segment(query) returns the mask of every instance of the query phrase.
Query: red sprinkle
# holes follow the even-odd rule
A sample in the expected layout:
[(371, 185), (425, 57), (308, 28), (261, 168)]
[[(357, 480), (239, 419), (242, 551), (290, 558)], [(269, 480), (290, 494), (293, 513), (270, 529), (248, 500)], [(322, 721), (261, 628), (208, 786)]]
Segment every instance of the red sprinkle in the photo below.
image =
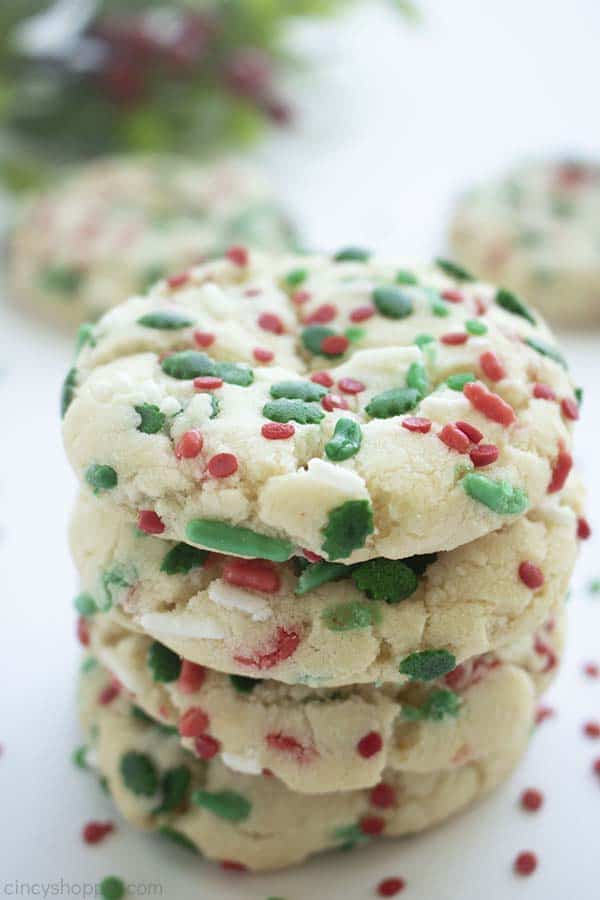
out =
[(235, 861), (229, 860), (223, 860), (220, 864), (222, 869), (226, 871), (239, 872), (247, 872), (247, 866), (241, 863)]
[(193, 334), (194, 341), (197, 346), (202, 348), (206, 348), (210, 346), (215, 342), (216, 336), (212, 333), (196, 330)]
[(197, 738), (204, 734), (209, 726), (210, 720), (208, 715), (199, 707), (189, 707), (181, 717), (179, 721), (179, 734), (183, 737)]
[(380, 897), (392, 897), (404, 890), (406, 883), (402, 878), (391, 877), (381, 881), (377, 887), (377, 892)]
[(194, 388), (199, 391), (209, 391), (218, 389), (223, 386), (223, 380), (216, 376), (198, 376), (193, 381)]
[(82, 646), (89, 646), (90, 642), (90, 636), (88, 623), (84, 616), (79, 616), (77, 620), (76, 631), (77, 638)]
[(401, 421), (401, 426), (412, 432), (416, 432), (425, 434), (430, 431), (432, 424), (430, 420), (420, 417), (407, 417)]
[(313, 552), (308, 549), (303, 549), (302, 553), (306, 559), (310, 562), (314, 563), (323, 561), (323, 557), (318, 554)]
[(227, 250), (226, 255), (227, 259), (239, 267), (244, 267), (248, 265), (249, 257), (248, 250), (244, 246), (238, 245), (234, 245)]
[(338, 388), (344, 393), (352, 395), (358, 394), (366, 389), (366, 387), (364, 383), (356, 379), (349, 377), (344, 377), (338, 383)]
[(254, 358), (259, 362), (267, 363), (272, 361), (275, 355), (273, 351), (265, 348), (258, 347), (253, 349), (253, 354)]
[(291, 423), (265, 423), (261, 429), (261, 433), (264, 438), (272, 440), (290, 439), (295, 433), (295, 426)]
[(334, 380), (329, 373), (323, 371), (319, 371), (311, 374), (311, 381), (319, 384), (325, 387), (329, 388), (334, 385)]
[(361, 738), (357, 745), (357, 752), (364, 758), (370, 758), (380, 752), (383, 747), (383, 740), (380, 733), (375, 731), (371, 731)]
[(483, 437), (483, 433), (471, 423), (463, 421), (456, 421), (456, 426), (469, 438), (472, 443), (479, 444)]
[(104, 838), (115, 830), (115, 825), (111, 822), (89, 821), (91, 822), (86, 823), (82, 830), (82, 835), (84, 842), (91, 845), (100, 843)]
[(564, 416), (571, 421), (575, 421), (579, 419), (579, 408), (577, 402), (572, 398), (567, 397), (562, 399), (561, 404), (561, 409)]
[(556, 394), (550, 386), (544, 383), (535, 383), (533, 389), (533, 396), (537, 399), (542, 399), (550, 401), (556, 401)]
[(320, 348), (324, 354), (333, 355), (341, 355), (346, 352), (349, 346), (349, 339), (343, 335), (331, 335), (324, 338), (321, 343)]
[(345, 398), (337, 394), (327, 394), (321, 401), (321, 405), (325, 410), (330, 412), (336, 409), (340, 409), (347, 410), (349, 407)]
[(258, 322), (259, 327), (266, 331), (276, 334), (282, 334), (284, 331), (284, 325), (280, 318), (275, 314), (266, 312), (259, 315)]
[(499, 451), (495, 445), (489, 444), (481, 444), (471, 450), (469, 456), (475, 467), (483, 467), (492, 464), (498, 459)]
[(220, 750), (221, 745), (219, 741), (210, 735), (203, 734), (195, 738), (194, 745), (197, 754), (201, 759), (208, 760), (214, 757)]
[(197, 457), (201, 451), (203, 446), (203, 439), (202, 435), (199, 431), (192, 429), (184, 433), (179, 440), (175, 448), (175, 456), (179, 459), (189, 459)]
[(277, 630), (275, 636), (275, 645), (273, 649), (265, 653), (257, 653), (250, 657), (246, 657), (235, 655), (234, 660), (240, 664), (263, 670), (271, 669), (294, 654), (300, 642), (300, 636), (294, 631), (289, 631), (281, 626)]
[(551, 479), (547, 489), (547, 493), (554, 493), (560, 491), (563, 487), (571, 470), (573, 463), (572, 455), (566, 451), (563, 446), (560, 446), (558, 455), (552, 467)]
[(302, 305), (310, 299), (311, 295), (308, 291), (303, 289), (299, 289), (294, 292), (291, 296), (293, 302), (298, 305)]
[(464, 432), (454, 424), (447, 423), (438, 435), (439, 439), (450, 448), (460, 453), (466, 453), (470, 446), (470, 440)]
[(496, 355), (492, 351), (487, 351), (480, 355), (479, 362), (484, 374), (490, 381), (497, 382), (506, 377), (506, 370)]
[(233, 475), (238, 469), (238, 462), (236, 456), (230, 453), (219, 453), (212, 457), (208, 462), (208, 470), (211, 476), (215, 478), (224, 478)]
[(536, 709), (535, 722), (537, 726), (548, 719), (555, 717), (555, 711), (551, 706), (541, 705)]
[(588, 521), (583, 517), (579, 517), (577, 521), (577, 537), (581, 540), (587, 540), (591, 535), (591, 527)]
[(370, 305), (365, 305), (356, 308), (352, 310), (349, 317), (352, 322), (361, 322), (366, 320), (372, 317), (375, 313), (375, 307)]
[(591, 721), (584, 724), (583, 729), (585, 735), (590, 738), (594, 740), (600, 738), (600, 723), (593, 721)]
[(447, 289), (441, 292), (442, 298), (449, 302), (456, 303), (463, 302), (464, 298), (463, 294), (459, 291), (454, 289)]
[(593, 763), (593, 770), (595, 774), (600, 775), (600, 758), (597, 758)]
[(539, 790), (532, 788), (523, 791), (520, 798), (520, 804), (523, 809), (532, 812), (538, 811), (543, 804), (544, 800), (543, 794)]
[(359, 827), (363, 834), (371, 836), (377, 836), (383, 833), (385, 826), (385, 820), (379, 817), (371, 816), (365, 816), (359, 822)]
[(591, 678), (597, 679), (600, 675), (600, 667), (595, 663), (592, 662), (584, 664), (583, 669), (585, 675)]
[(278, 592), (281, 586), (281, 581), (279, 573), (269, 562), (259, 559), (230, 558), (226, 563), (223, 569), (223, 578), (229, 584), (251, 590), (270, 594)]
[(382, 782), (373, 788), (370, 795), (370, 803), (374, 806), (385, 809), (393, 807), (396, 802), (396, 790), (391, 786)]
[(165, 526), (164, 524), (156, 512), (152, 510), (142, 510), (138, 512), (137, 526), (140, 530), (148, 534), (162, 534), (165, 530)]
[(206, 677), (206, 671), (204, 667), (191, 661), (183, 659), (178, 684), (179, 689), (182, 693), (187, 694), (193, 693), (199, 690), (204, 682)]
[(446, 345), (453, 346), (461, 345), (467, 342), (469, 334), (465, 332), (457, 332), (453, 333), (446, 333), (440, 337), (440, 342)]
[(338, 312), (337, 307), (331, 304), (323, 304), (310, 314), (305, 321), (306, 324), (316, 324), (318, 323), (323, 324), (331, 322), (336, 317)]
[(108, 705), (118, 697), (121, 691), (121, 684), (116, 678), (112, 678), (109, 684), (108, 684), (99, 692), (98, 701), (101, 705)]
[(516, 416), (514, 411), (511, 406), (507, 403), (498, 395), (490, 391), (485, 385), (480, 382), (469, 382), (464, 385), (463, 392), (475, 409), (476, 409), (488, 418), (506, 427), (512, 424), (516, 421)]
[(318, 755), (314, 747), (306, 746), (291, 735), (287, 735), (281, 732), (271, 733), (266, 736), (266, 743), (271, 749), (291, 754), (300, 762), (302, 761), (306, 762)]
[(537, 857), (532, 851), (522, 851), (516, 858), (514, 862), (514, 870), (516, 874), (523, 876), (529, 876), (536, 870), (538, 863)]
[(532, 590), (535, 590), (541, 587), (544, 583), (544, 576), (542, 570), (536, 565), (530, 561), (524, 561), (519, 565), (518, 573), (521, 580), (526, 586)]
[(188, 272), (181, 272), (183, 273), (176, 274), (172, 276), (167, 279), (167, 284), (169, 288), (175, 289), (184, 285), (188, 282), (190, 276)]

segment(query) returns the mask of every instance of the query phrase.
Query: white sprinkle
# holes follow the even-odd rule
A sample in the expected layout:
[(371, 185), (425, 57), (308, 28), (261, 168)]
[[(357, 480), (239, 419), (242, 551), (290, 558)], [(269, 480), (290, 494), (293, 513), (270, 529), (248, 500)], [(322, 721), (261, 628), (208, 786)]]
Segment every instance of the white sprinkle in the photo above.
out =
[(162, 635), (191, 639), (223, 640), (225, 634), (217, 622), (204, 617), (186, 613), (181, 614), (165, 613), (148, 613), (140, 616), (140, 624), (143, 629), (152, 633), (157, 632)]
[(260, 775), (262, 772), (262, 768), (257, 758), (248, 756), (248, 757), (239, 756), (229, 753), (224, 752), (221, 755), (222, 762), (230, 769), (237, 772), (250, 775)]
[(272, 617), (272, 611), (269, 605), (263, 598), (240, 588), (229, 585), (221, 580), (216, 580), (209, 585), (208, 594), (209, 598), (216, 604), (227, 609), (237, 609), (249, 615), (253, 621), (260, 622), (265, 621)]

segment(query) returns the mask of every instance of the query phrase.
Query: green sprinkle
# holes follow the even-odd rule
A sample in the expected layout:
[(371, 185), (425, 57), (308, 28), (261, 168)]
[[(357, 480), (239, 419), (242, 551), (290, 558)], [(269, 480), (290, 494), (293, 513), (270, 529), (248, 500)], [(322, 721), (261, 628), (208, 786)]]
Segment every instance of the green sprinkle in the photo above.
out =
[(157, 730), (162, 734), (167, 735), (174, 735), (178, 734), (178, 729), (173, 726), (167, 725), (153, 718), (149, 715), (140, 707), (136, 705), (132, 705), (130, 709), (131, 715), (138, 721)]
[(472, 499), (476, 500), (495, 512), (504, 515), (516, 515), (521, 513), (528, 507), (528, 497), (525, 491), (515, 487), (503, 480), (494, 480), (484, 475), (476, 473), (467, 473), (461, 482), (465, 491)]
[(120, 772), (125, 785), (134, 795), (152, 796), (157, 792), (159, 784), (158, 771), (151, 758), (146, 754), (128, 750), (121, 758), (120, 765)]
[(176, 681), (179, 677), (181, 669), (181, 660), (178, 655), (158, 641), (154, 641), (149, 647), (147, 657), (147, 664), (152, 673), (153, 680), (156, 682), (165, 683)]
[(52, 293), (60, 294), (70, 298), (78, 291), (81, 286), (84, 279), (84, 272), (78, 269), (64, 265), (56, 265), (44, 268), (40, 274), (40, 282), (42, 289)]
[(362, 248), (350, 246), (342, 249), (334, 255), (334, 261), (339, 262), (353, 261), (360, 262), (367, 262), (371, 256), (371, 252)]
[(575, 397), (579, 407), (581, 407), (584, 397), (584, 391), (582, 387), (576, 387), (574, 390)]
[(233, 526), (219, 520), (203, 519), (194, 519), (189, 522), (186, 528), (186, 536), (192, 542), (223, 553), (244, 556), (252, 558), (260, 558), (278, 562), (284, 562), (292, 556), (294, 551), (294, 545), (289, 542), (258, 533), (246, 528), (238, 526)]
[(105, 900), (122, 900), (125, 894), (125, 885), (122, 879), (115, 876), (106, 876), (100, 883), (99, 887), (101, 897)]
[(76, 368), (71, 368), (67, 374), (62, 386), (61, 393), (60, 403), (61, 417), (64, 417), (71, 403), (74, 398), (78, 373)]
[(295, 288), (302, 284), (308, 278), (308, 270), (306, 269), (299, 268), (291, 271), (285, 275), (284, 280), (286, 285), (291, 288)]
[(525, 319), (533, 325), (536, 325), (536, 320), (527, 307), (515, 294), (501, 287), (496, 293), (495, 300), (498, 305), (510, 313), (517, 315)]
[(421, 399), (429, 392), (429, 382), (427, 373), (425, 367), (419, 362), (413, 362), (410, 366), (407, 373), (407, 387), (416, 390), (419, 394)]
[(303, 329), (301, 333), (301, 340), (306, 350), (315, 355), (322, 354), (321, 346), (324, 339), (331, 336), (335, 335), (335, 331), (323, 325), (310, 325)]
[(88, 345), (92, 348), (96, 346), (96, 342), (93, 323), (82, 323), (78, 329), (75, 345), (75, 355), (78, 355), (84, 346)]
[(89, 656), (83, 660), (81, 666), (81, 672), (85, 674), (88, 673), (96, 668), (98, 664), (97, 660), (93, 657)]
[(309, 564), (300, 575), (295, 592), (298, 595), (303, 595), (323, 584), (350, 576), (353, 567), (343, 565), (340, 563), (330, 563), (323, 560), (313, 564)]
[(252, 807), (250, 802), (243, 796), (235, 792), (226, 790), (219, 792), (212, 793), (201, 790), (197, 790), (192, 795), (193, 802), (218, 816), (218, 817), (231, 822), (239, 822), (244, 821), (250, 816)]
[(486, 334), (488, 332), (488, 328), (485, 323), (478, 319), (469, 319), (465, 321), (465, 329), (469, 334), (478, 336)]
[(407, 387), (405, 388), (393, 388), (386, 391), (373, 397), (365, 409), (368, 415), (373, 418), (383, 419), (401, 415), (415, 408), (422, 398), (417, 390), (413, 388)]
[(429, 344), (435, 342), (434, 336), (429, 334), (421, 334), (414, 339), (414, 343), (421, 349)]
[(124, 565), (118, 563), (108, 569), (103, 571), (100, 578), (100, 583), (102, 591), (102, 600), (97, 603), (98, 609), (103, 612), (109, 611), (116, 599), (116, 595), (119, 591), (132, 586), (136, 581), (138, 577), (137, 568), (132, 564)]
[(219, 376), (223, 381), (240, 386), (248, 386), (253, 383), (254, 378), (253, 371), (249, 368), (232, 363), (217, 363), (206, 354), (197, 351), (187, 350), (172, 354), (164, 359), (161, 364), (162, 370), (168, 375), (179, 380), (189, 380), (203, 376)]
[(87, 756), (88, 748), (84, 745), (80, 745), (73, 750), (71, 757), (72, 763), (78, 768), (82, 769), (87, 769)]
[(345, 329), (344, 334), (351, 343), (355, 343), (363, 339), (366, 334), (366, 330), (358, 326), (352, 326)]
[(465, 384), (476, 381), (478, 376), (471, 372), (466, 372), (464, 373), (458, 373), (451, 375), (447, 378), (446, 383), (451, 389), (462, 393)]
[(155, 404), (144, 403), (133, 407), (141, 418), (141, 423), (137, 426), (137, 430), (146, 434), (155, 434), (163, 429), (166, 417)]
[(333, 436), (325, 445), (325, 452), (328, 458), (334, 461), (342, 461), (350, 458), (358, 453), (360, 449), (362, 440), (362, 433), (360, 425), (354, 420), (346, 418), (341, 418), (337, 420)]
[(254, 375), (252, 370), (244, 366), (233, 363), (225, 362), (220, 362), (215, 364), (215, 371), (217, 376), (227, 383), (243, 387), (248, 387), (254, 382)]
[(116, 470), (109, 465), (97, 464), (92, 464), (86, 469), (85, 476), (85, 480), (92, 490), (94, 494), (98, 494), (104, 491), (114, 488), (118, 482), (118, 478)]
[(417, 590), (419, 582), (414, 570), (400, 560), (393, 560), (378, 558), (359, 564), (353, 569), (352, 578), (357, 588), (365, 592), (370, 599), (377, 600), (382, 600), (389, 603), (396, 603), (409, 597)]
[(465, 268), (452, 261), (439, 257), (435, 259), (436, 266), (446, 274), (457, 280), (471, 282), (476, 280)]
[(163, 775), (161, 781), (162, 800), (159, 806), (152, 810), (152, 813), (156, 815), (176, 810), (181, 806), (185, 799), (191, 782), (191, 773), (187, 766), (181, 765), (166, 771)]
[(88, 593), (81, 593), (75, 597), (74, 604), (75, 608), (80, 615), (85, 616), (92, 616), (97, 610), (96, 602), (93, 597)]
[(343, 826), (336, 828), (334, 832), (334, 838), (342, 843), (341, 849), (346, 850), (352, 850), (356, 845), (365, 843), (369, 840), (368, 836), (364, 833), (359, 824), (350, 824), (352, 825)]
[(262, 681), (261, 679), (256, 679), (235, 674), (230, 674), (229, 678), (234, 688), (238, 693), (247, 694), (251, 693)]
[(321, 531), (325, 538), (322, 548), (330, 560), (348, 557), (354, 550), (364, 546), (367, 536), (373, 532), (373, 516), (370, 504), (367, 500), (357, 500), (346, 502), (330, 511), (327, 524)]
[(267, 402), (263, 407), (262, 412), (264, 417), (273, 421), (283, 423), (294, 421), (300, 424), (317, 424), (324, 418), (325, 414), (320, 405), (316, 403), (309, 403), (299, 400), (282, 398), (277, 400)]
[(358, 601), (350, 601), (325, 609), (321, 617), (326, 627), (330, 630), (338, 632), (367, 628), (379, 623), (381, 619), (381, 614), (379, 609), (375, 604)]
[(159, 834), (179, 846), (197, 853), (199, 852), (193, 842), (182, 833), (166, 825), (161, 825), (157, 830)]
[(594, 578), (590, 583), (588, 587), (589, 592), (595, 595), (600, 593), (600, 578)]
[(171, 548), (164, 557), (160, 567), (160, 571), (168, 575), (186, 574), (194, 568), (198, 568), (203, 566), (208, 556), (208, 552), (199, 548), (193, 547), (184, 543), (178, 543)]
[(407, 270), (399, 270), (396, 275), (395, 280), (396, 284), (409, 285), (418, 285), (418, 280), (415, 274)]
[(412, 653), (402, 661), (399, 667), (399, 673), (409, 676), (411, 680), (426, 681), (438, 679), (454, 669), (456, 665), (456, 659), (454, 655), (446, 650), (440, 649)]
[(316, 383), (304, 381), (282, 381), (271, 386), (270, 391), (271, 397), (275, 399), (286, 398), (284, 399), (300, 400), (307, 402), (315, 402), (321, 400), (327, 393), (327, 389), (321, 385)]
[(567, 369), (567, 364), (565, 359), (556, 348), (544, 341), (538, 338), (528, 337), (524, 341), (527, 345), (540, 354), (550, 359)]
[(411, 721), (429, 720), (430, 721), (441, 721), (447, 717), (457, 717), (459, 713), (461, 701), (458, 695), (454, 692), (443, 688), (434, 690), (428, 695), (423, 704), (419, 707), (415, 707), (408, 704), (402, 704), (402, 715), (404, 719)]
[(187, 317), (173, 310), (151, 312), (143, 315), (137, 319), (137, 324), (153, 329), (162, 330), (177, 330), (189, 327), (193, 325), (194, 321)]
[(402, 319), (412, 314), (414, 308), (412, 298), (398, 287), (392, 286), (381, 286), (374, 289), (372, 296), (375, 305), (380, 314), (386, 317), (396, 319)]
[(442, 318), (447, 318), (450, 314), (450, 309), (447, 303), (441, 299), (435, 299), (435, 298), (431, 300), (431, 311), (434, 316)]

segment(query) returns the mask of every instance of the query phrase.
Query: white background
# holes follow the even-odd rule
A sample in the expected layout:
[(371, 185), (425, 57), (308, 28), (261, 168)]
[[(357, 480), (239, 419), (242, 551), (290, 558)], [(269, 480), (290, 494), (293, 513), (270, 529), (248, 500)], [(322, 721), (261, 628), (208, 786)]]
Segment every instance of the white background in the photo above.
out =
[[(505, 789), (459, 818), (419, 838), (378, 845), (356, 855), (329, 855), (297, 870), (266, 877), (227, 875), (120, 823), (117, 834), (97, 848), (84, 847), (79, 832), (86, 820), (114, 818), (113, 810), (92, 779), (71, 767), (68, 753), (80, 740), (75, 711), (75, 677), (79, 652), (73, 637), (72, 597), (77, 589), (64, 538), (75, 487), (60, 445), (57, 395), (72, 350), (69, 340), (6, 305), (0, 308), (0, 680), (0, 806), (0, 895), (17, 894), (13, 881), (37, 883), (64, 881), (76, 887), (113, 873), (127, 880), (162, 883), (164, 897), (186, 900), (260, 900), (273, 895), (291, 900), (319, 897), (369, 899), (382, 876), (401, 875), (409, 882), (404, 896), (417, 900), (481, 900), (591, 898), (600, 897), (600, 779), (590, 771), (600, 746), (580, 734), (583, 721), (600, 717), (600, 684), (581, 675), (582, 662), (600, 659), (600, 596), (595, 601), (586, 588), (592, 576), (600, 576), (599, 539), (584, 546), (571, 599), (571, 640), (565, 669), (551, 697), (559, 715), (539, 728), (526, 761)], [(374, 2), (342, 20), (302, 30), (297, 39), (314, 63), (296, 89), (299, 109), (297, 125), (287, 134), (274, 137), (254, 154), (269, 168), (284, 201), (300, 223), (311, 246), (332, 249), (348, 243), (362, 244), (404, 257), (429, 256), (443, 247), (444, 228), (454, 197), (470, 180), (493, 172), (520, 155), (549, 150), (580, 151), (600, 156), (598, 113), (600, 8), (595, 0), (429, 0), (425, 27), (415, 31), (398, 24), (389, 10)], [(600, 339), (596, 334), (565, 336), (565, 345), (576, 379), (586, 387), (585, 413), (579, 428), (578, 460), (588, 482), (590, 519), (600, 490), (598, 470)], [(540, 869), (531, 879), (518, 881), (511, 873), (511, 861), (520, 849), (534, 849), (540, 856)], [(517, 797), (524, 786), (538, 786), (548, 797), (544, 809), (534, 817), (518, 811)]]

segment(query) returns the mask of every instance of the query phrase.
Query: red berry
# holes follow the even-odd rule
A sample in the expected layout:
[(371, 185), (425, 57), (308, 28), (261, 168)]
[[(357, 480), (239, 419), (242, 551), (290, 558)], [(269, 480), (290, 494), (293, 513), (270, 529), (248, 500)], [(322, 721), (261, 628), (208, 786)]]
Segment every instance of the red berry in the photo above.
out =
[(533, 396), (537, 399), (542, 399), (550, 401), (554, 401), (557, 399), (554, 391), (549, 385), (542, 383), (535, 383), (533, 389)]
[(334, 394), (327, 394), (321, 401), (321, 405), (326, 411), (330, 412), (336, 409), (341, 409), (346, 410), (349, 408), (346, 399), (340, 395)]
[(183, 659), (182, 663), (178, 683), (179, 690), (186, 695), (198, 691), (204, 682), (206, 675), (206, 671), (204, 667), (188, 660)]
[(541, 587), (544, 583), (544, 576), (542, 570), (536, 565), (530, 561), (524, 561), (519, 565), (518, 573), (521, 580), (526, 586), (532, 590), (535, 590)]
[(581, 540), (587, 540), (591, 535), (591, 527), (588, 521), (583, 517), (579, 517), (577, 521), (577, 537)]
[(494, 353), (490, 351), (487, 351), (480, 355), (479, 362), (484, 374), (490, 381), (497, 382), (506, 377), (506, 372), (503, 365)]
[(329, 388), (334, 385), (334, 380), (328, 372), (322, 371), (312, 373), (311, 377), (311, 381), (320, 384), (325, 387)]
[(282, 334), (284, 331), (284, 325), (280, 318), (276, 314), (265, 312), (259, 316), (258, 321), (259, 327), (266, 331), (276, 334)]
[(331, 304), (324, 304), (320, 306), (307, 317), (305, 321), (306, 324), (325, 324), (330, 322), (336, 318), (338, 312), (337, 307)]
[(197, 754), (201, 759), (208, 760), (214, 757), (220, 750), (221, 745), (219, 741), (210, 735), (203, 734), (195, 738), (194, 745)]
[(182, 272), (172, 276), (167, 279), (167, 284), (169, 288), (175, 289), (180, 287), (186, 284), (189, 280), (190, 276), (188, 272)]
[(193, 381), (194, 388), (199, 391), (209, 391), (218, 389), (223, 386), (223, 380), (216, 376), (198, 376)]
[(475, 467), (483, 467), (491, 464), (497, 460), (499, 455), (499, 450), (495, 445), (489, 444), (481, 444), (470, 451), (470, 458)]
[(212, 345), (216, 339), (214, 334), (197, 330), (193, 334), (193, 338), (196, 345), (202, 348), (206, 348)]
[(491, 420), (500, 424), (506, 427), (512, 424), (516, 421), (516, 416), (514, 411), (511, 406), (502, 399), (499, 395), (492, 392), (481, 382), (467, 382), (463, 388), (463, 392), (474, 408)]
[(459, 303), (464, 300), (464, 296), (460, 291), (453, 289), (447, 289), (441, 292), (442, 298), (449, 302), (455, 303)]
[(79, 616), (77, 620), (76, 629), (76, 634), (80, 644), (83, 646), (89, 646), (90, 640), (89, 626), (87, 621), (84, 616)]
[(472, 443), (479, 444), (483, 437), (483, 433), (471, 423), (459, 420), (455, 423), (457, 428), (459, 428), (469, 438)]
[(514, 872), (522, 876), (527, 876), (533, 873), (537, 867), (538, 863), (536, 855), (532, 852), (528, 851), (524, 851), (517, 856), (514, 862)]
[(165, 530), (165, 526), (164, 524), (156, 512), (152, 510), (142, 510), (138, 512), (138, 517), (137, 524), (139, 529), (145, 533), (150, 534), (162, 534)]
[(197, 738), (204, 734), (208, 728), (210, 723), (209, 717), (200, 707), (189, 707), (181, 717), (179, 721), (179, 734), (183, 737)]
[(439, 439), (450, 448), (460, 453), (466, 453), (470, 446), (470, 441), (466, 434), (453, 424), (447, 423), (438, 435)]
[(271, 440), (277, 440), (288, 439), (294, 435), (295, 431), (295, 426), (291, 423), (265, 423), (261, 429), (261, 433), (264, 438)]
[(115, 830), (114, 824), (110, 822), (90, 821), (84, 827), (82, 831), (82, 836), (85, 843), (90, 844), (96, 844), (100, 842), (109, 834)]
[(203, 446), (203, 439), (202, 435), (199, 431), (192, 429), (184, 433), (179, 440), (175, 448), (175, 456), (179, 459), (191, 459), (197, 457), (201, 451)]
[(375, 307), (371, 305), (365, 305), (356, 308), (352, 310), (349, 317), (352, 322), (361, 322), (366, 320), (372, 317), (375, 313)]
[(361, 738), (357, 745), (357, 752), (364, 758), (369, 758), (375, 755), (381, 751), (383, 747), (383, 740), (379, 732), (371, 731)]
[(572, 455), (561, 446), (557, 457), (553, 464), (551, 478), (547, 490), (548, 493), (554, 493), (560, 491), (564, 485), (572, 468), (573, 462)]
[(238, 462), (236, 456), (230, 453), (219, 453), (212, 457), (208, 462), (208, 471), (213, 478), (222, 478), (229, 477), (235, 473), (238, 469)]
[(344, 393), (352, 395), (358, 394), (366, 389), (364, 383), (356, 379), (349, 377), (344, 377), (338, 383), (338, 388)]
[(583, 729), (585, 735), (590, 738), (594, 740), (600, 738), (600, 723), (593, 721), (591, 721), (584, 724)]
[(446, 345), (451, 346), (457, 346), (466, 343), (469, 337), (468, 333), (457, 332), (455, 333), (446, 333), (440, 337), (440, 342)]
[(402, 878), (391, 877), (381, 881), (377, 887), (377, 892), (380, 897), (392, 897), (404, 890), (406, 883)]
[(564, 416), (571, 421), (575, 421), (579, 419), (579, 408), (575, 399), (567, 397), (562, 399), (561, 404), (561, 409)]
[(226, 253), (227, 259), (237, 266), (244, 267), (248, 265), (249, 255), (247, 248), (239, 245), (236, 245), (229, 248)]
[(396, 801), (396, 790), (391, 786), (382, 782), (373, 788), (370, 795), (370, 803), (374, 806), (385, 809), (393, 807)]
[(279, 591), (281, 586), (281, 579), (279, 573), (269, 562), (258, 559), (251, 559), (231, 558), (225, 564), (223, 570), (223, 579), (230, 584), (247, 589), (264, 593), (275, 593)]
[(430, 420), (420, 417), (407, 417), (401, 421), (401, 426), (412, 432), (416, 432), (425, 434), (430, 431), (432, 424)]
[(542, 793), (538, 789), (530, 788), (532, 789), (527, 789), (522, 792), (520, 800), (520, 804), (522, 808), (528, 811), (534, 812), (539, 810), (543, 804), (544, 798)]
[(235, 655), (234, 660), (240, 664), (263, 670), (271, 669), (292, 656), (296, 650), (300, 642), (300, 638), (296, 631), (289, 631), (281, 625), (277, 630), (273, 649), (263, 653), (256, 653), (249, 657)]
[(363, 834), (371, 836), (377, 836), (383, 833), (385, 826), (385, 820), (379, 817), (372, 816), (362, 817), (359, 823), (359, 827)]
[(323, 339), (320, 346), (321, 352), (327, 355), (332, 355), (336, 356), (345, 353), (349, 346), (349, 342), (348, 338), (342, 335), (330, 335)]
[(253, 354), (254, 358), (259, 362), (267, 363), (272, 361), (275, 355), (273, 351), (265, 348), (258, 347), (253, 349)]

